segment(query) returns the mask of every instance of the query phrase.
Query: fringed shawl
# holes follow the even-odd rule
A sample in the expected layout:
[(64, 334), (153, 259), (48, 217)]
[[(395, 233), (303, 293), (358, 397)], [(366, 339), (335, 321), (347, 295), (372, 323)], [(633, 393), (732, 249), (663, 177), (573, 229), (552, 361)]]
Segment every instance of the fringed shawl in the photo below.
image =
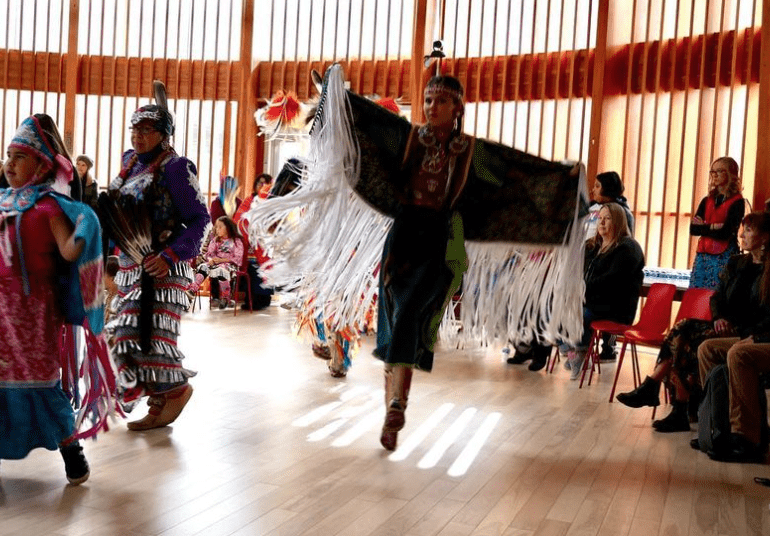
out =
[[(305, 160), (301, 187), (285, 197), (254, 204), (248, 214), (251, 238), (263, 240), (273, 261), (262, 269), (267, 281), (296, 291), (301, 301), (314, 297), (337, 326), (355, 325), (362, 320), (369, 299), (376, 293), (376, 270), (383, 244), (398, 203), (398, 185), (403, 183), (401, 166), (413, 126), (406, 120), (359, 96), (345, 90), (341, 67), (334, 65), (328, 70), (311, 135), (310, 153)], [(456, 344), (539, 337), (541, 341), (577, 341), (582, 333), (582, 309), (584, 289), (582, 274), (584, 231), (583, 219), (587, 212), (587, 192), (583, 165), (551, 162), (493, 142), (477, 139), (464, 187), (454, 207), (463, 219), (469, 264), (463, 283), (460, 331), (449, 309), (440, 335)]]

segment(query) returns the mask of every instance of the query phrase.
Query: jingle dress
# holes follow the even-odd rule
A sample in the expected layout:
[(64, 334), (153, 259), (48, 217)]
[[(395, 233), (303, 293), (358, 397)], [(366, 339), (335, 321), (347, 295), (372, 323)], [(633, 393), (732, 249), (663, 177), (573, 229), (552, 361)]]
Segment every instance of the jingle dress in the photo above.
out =
[[(63, 359), (62, 331), (65, 321), (63, 305), (76, 310), (70, 302), (63, 302), (72, 294), (63, 290), (70, 265), (61, 256), (49, 223), (51, 218), (87, 209), (84, 205), (56, 197), (46, 185), (38, 185), (16, 190), (16, 200), (25, 199), (14, 207), (14, 191), (10, 189), (0, 190), (0, 207), (5, 245), (10, 256), (0, 259), (0, 379), (0, 459), (22, 459), (34, 448), (58, 449), (60, 443), (75, 434), (75, 417), (70, 400), (62, 389), (61, 370)], [(83, 255), (76, 263), (84, 277), (83, 281), (87, 286), (91, 282), (95, 293), (100, 281), (101, 258)], [(78, 232), (77, 237), (89, 240), (88, 235), (98, 236), (98, 223), (94, 213), (83, 215), (91, 223), (78, 229), (86, 230), (85, 237)], [(100, 306), (86, 298), (88, 290), (84, 289), (82, 295), (87, 307), (94, 307), (92, 321), (102, 314)], [(66, 211), (59, 203), (69, 207)], [(93, 242), (101, 243), (97, 237)]]
[(122, 251), (119, 257), (120, 270), (115, 279), (122, 300), (117, 314), (113, 354), (121, 382), (127, 390), (123, 395), (123, 403), (129, 403), (145, 394), (161, 393), (183, 385), (196, 373), (181, 366), (184, 356), (177, 346), (182, 311), (190, 304), (186, 292), (194, 277), (189, 261), (197, 255), (210, 216), (198, 186), (196, 166), (189, 160), (159, 146), (152, 151), (140, 155), (131, 149), (122, 154), (123, 169), (131, 168), (126, 173), (111, 182), (109, 189), (150, 204), (152, 215), (152, 230), (153, 250), (159, 252), (167, 261), (171, 260), (168, 276), (154, 279), (154, 295), (150, 351), (143, 352), (140, 340), (141, 276), (143, 268)]

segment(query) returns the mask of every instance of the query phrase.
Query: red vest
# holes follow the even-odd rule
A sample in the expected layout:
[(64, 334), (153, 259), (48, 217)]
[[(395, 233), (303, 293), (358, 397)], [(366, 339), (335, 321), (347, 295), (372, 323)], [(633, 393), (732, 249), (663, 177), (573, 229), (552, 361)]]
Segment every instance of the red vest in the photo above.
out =
[[(727, 217), (731, 205), (742, 198), (741, 193), (737, 193), (730, 198), (726, 200), (718, 207), (715, 206), (714, 197), (708, 195), (706, 202), (704, 220), (705, 224), (724, 223)], [(707, 253), (713, 255), (717, 255), (726, 251), (730, 243), (730, 239), (717, 239), (705, 236), (700, 236), (698, 243), (697, 252), (702, 253)]]

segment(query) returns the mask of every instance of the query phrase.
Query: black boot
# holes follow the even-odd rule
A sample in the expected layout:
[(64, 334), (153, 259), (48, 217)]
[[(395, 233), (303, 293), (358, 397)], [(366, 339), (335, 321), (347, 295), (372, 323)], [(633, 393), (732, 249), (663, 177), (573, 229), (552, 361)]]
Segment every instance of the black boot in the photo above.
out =
[(680, 401), (674, 400), (672, 403), (672, 410), (669, 415), (662, 419), (653, 421), (652, 425), (655, 430), (662, 433), (670, 433), (675, 432), (690, 431), (690, 423), (688, 415), (688, 405), (687, 401)]
[(520, 347), (514, 346), (515, 352), (514, 356), (507, 358), (506, 362), (509, 364), (522, 364), (527, 361), (534, 358), (534, 352), (532, 348), (519, 350)]
[(616, 399), (623, 404), (629, 407), (638, 408), (645, 406), (657, 407), (660, 404), (659, 393), (660, 382), (653, 379), (647, 376), (640, 386), (628, 393), (620, 393), (616, 395)]
[(546, 365), (548, 358), (551, 354), (552, 348), (550, 345), (542, 345), (537, 343), (533, 345), (532, 351), (532, 360), (528, 367), (528, 370), (533, 371), (539, 371)]
[(83, 449), (77, 440), (67, 445), (59, 448), (59, 449), (65, 464), (65, 471), (68, 481), (73, 485), (78, 485), (86, 481), (90, 474), (89, 465), (83, 453)]

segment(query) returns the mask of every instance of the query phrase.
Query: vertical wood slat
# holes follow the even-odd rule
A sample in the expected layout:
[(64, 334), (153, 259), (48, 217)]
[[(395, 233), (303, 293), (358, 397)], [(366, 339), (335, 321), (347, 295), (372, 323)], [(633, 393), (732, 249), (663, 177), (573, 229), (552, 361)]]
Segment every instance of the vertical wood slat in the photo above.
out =
[(78, 78), (77, 74), (78, 70), (78, 31), (71, 31), (78, 28), (79, 21), (80, 5), (79, 0), (70, 0), (68, 49), (66, 56), (67, 73), (66, 80), (65, 117), (63, 133), (63, 141), (66, 148), (71, 153), (74, 147), (75, 118), (77, 87)]
[[(756, 25), (756, 1), (752, 1), (752, 6), (751, 27), (746, 30), (746, 37), (744, 40), (747, 46), (745, 67), (746, 67), (744, 79), (746, 84), (745, 101), (744, 100), (745, 119), (741, 147), (741, 158), (742, 168), (745, 169), (747, 164), (746, 153), (746, 145), (749, 120), (749, 111), (751, 75), (751, 67), (753, 63), (754, 29)], [(756, 203), (752, 203), (752, 206), (757, 206)], [(755, 191), (756, 189), (756, 179), (755, 181)], [(757, 176), (755, 170), (755, 177)]]
[[(664, 17), (666, 5), (666, 0), (662, 0), (660, 23), (658, 31), (658, 45), (656, 50), (653, 92), (653, 104), (652, 119), (653, 123), (651, 139), (650, 170), (648, 181), (648, 198), (647, 203), (648, 219), (648, 223), (645, 235), (645, 244), (644, 251), (648, 254), (647, 262), (649, 262), (649, 249), (653, 226), (653, 222), (655, 215), (653, 204), (653, 191), (655, 187), (655, 170), (657, 151), (658, 121), (658, 113), (660, 94), (660, 84), (662, 53), (663, 45)], [(660, 267), (661, 255), (661, 248), (658, 242), (658, 252), (655, 265)], [(663, 191), (663, 201), (665, 209), (665, 200), (666, 190), (664, 184)], [(650, 26), (650, 15), (648, 13), (648, 29)], [(661, 218), (661, 228), (665, 227)]]
[[(704, 39), (701, 48), (699, 71), (698, 102), (697, 123), (695, 140), (697, 145), (701, 143), (701, 139), (703, 104), (703, 90), (705, 86), (706, 40)], [(708, 171), (702, 171), (700, 160), (696, 158), (696, 165), (694, 166), (692, 182), (694, 192), (701, 191), (698, 184), (701, 184), (703, 175), (708, 176)], [(706, 0), (705, 10), (703, 35), (706, 36), (708, 29), (708, 18), (711, 4), (711, 0)], [(694, 247), (689, 247), (688, 252), (687, 266), (691, 266), (693, 261)], [(694, 195), (692, 201), (691, 214), (695, 213), (700, 200)], [(710, 161), (706, 165), (710, 165)]]
[(540, 89), (539, 95), (540, 111), (539, 130), (537, 150), (536, 154), (542, 157), (542, 145), (546, 96), (546, 80), (548, 57), (548, 50), (550, 33), (551, 15), (551, 0), (547, 0), (547, 4), (545, 34), (545, 41), (544, 52), (539, 55), (540, 60), (538, 63), (540, 77), (539, 81)]
[[(631, 176), (630, 169), (631, 164), (628, 160), (629, 150), (631, 106), (632, 84), (633, 67), (634, 63), (635, 37), (635, 30), (637, 11), (637, 0), (633, 0), (631, 19), (631, 33), (628, 48), (628, 60), (625, 81), (626, 92), (625, 107), (623, 146), (622, 151), (622, 175), (627, 187), (630, 183), (629, 178)], [(638, 184), (634, 175), (634, 198), (632, 204), (632, 208), (636, 213), (637, 220), (639, 211), (637, 195)]]
[[(679, 242), (679, 229), (681, 224), (682, 214), (682, 187), (684, 171), (684, 159), (683, 157), (686, 140), (687, 112), (688, 114), (689, 98), (690, 93), (687, 89), (685, 84), (683, 107), (683, 120), (680, 143), (681, 150), (678, 174), (677, 177), (678, 185), (676, 197), (676, 212), (677, 216), (674, 228), (673, 244), (675, 252), (679, 250), (678, 246)], [(691, 0), (689, 32), (689, 38), (687, 42), (687, 49), (685, 55), (685, 65), (684, 69), (685, 77), (689, 77), (692, 63), (694, 26), (695, 18), (695, 6), (696, 0)], [(674, 265), (676, 265), (676, 256), (674, 260)], [(685, 240), (689, 238), (688, 234)]]
[[(717, 48), (715, 72), (714, 93), (711, 134), (712, 136), (709, 162), (713, 162), (716, 157), (720, 140), (716, 135), (720, 97), (719, 85), (721, 76), (722, 53), (725, 38), (721, 31), (724, 27), (725, 11), (727, 6), (724, 1), (720, 11), (719, 30), (717, 41)], [(723, 151), (719, 151), (721, 157)]]
[[(557, 49), (556, 64), (554, 84), (554, 108), (552, 128), (552, 149), (550, 159), (555, 161), (556, 157), (556, 139), (558, 112), (558, 103), (560, 96), (560, 81), (561, 67), (563, 31), (564, 7), (563, 2), (557, 2), (559, 8), (559, 16), (558, 35), (559, 43)], [(604, 30), (605, 38), (605, 49), (606, 47), (606, 41), (607, 23), (609, 4), (608, 0), (602, 0), (605, 7), (605, 13), (599, 12), (599, 17), (604, 16), (605, 22)], [(598, 96), (601, 102), (602, 93), (593, 92), (594, 96)], [(604, 60), (606, 50), (601, 52), (602, 63)], [(595, 78), (596, 76), (596, 60), (594, 60)], [(604, 63), (600, 67), (602, 74), (604, 70)], [(568, 154), (563, 154), (564, 158), (568, 158)], [(598, 41), (598, 32), (597, 34), (597, 43)]]
[[(587, 90), (589, 71), (588, 67), (587, 54), (584, 68), (582, 70), (583, 75), (581, 80), (582, 92), (582, 102), (581, 123), (580, 130), (578, 159), (585, 162), (586, 158), (583, 154), (584, 148), (585, 125), (586, 115), (586, 104), (588, 100), (588, 94)], [(593, 0), (589, 0), (587, 13), (588, 17), (588, 26), (586, 48), (586, 52), (588, 51), (590, 44), (588, 40), (591, 34), (591, 28), (593, 17)]]
[[(640, 81), (642, 89), (640, 96), (640, 103), (639, 124), (636, 137), (637, 151), (636, 164), (634, 174), (636, 187), (635, 190), (635, 206), (639, 206), (639, 187), (641, 176), (641, 166), (643, 155), (642, 151), (643, 143), (643, 125), (644, 125), (646, 102), (644, 89), (646, 85), (648, 66), (650, 30), (651, 2), (654, 0), (647, 0), (647, 8), (645, 35), (645, 41), (641, 49), (642, 53), (642, 65), (640, 75)], [(644, 207), (647, 214), (645, 230), (645, 240), (644, 251), (647, 251), (647, 240), (651, 219), (649, 204), (649, 199), (646, 207)]]
[(530, 46), (530, 51), (531, 59), (528, 63), (526, 74), (526, 79), (525, 83), (528, 89), (527, 93), (526, 112), (526, 119), (525, 119), (526, 131), (524, 147), (524, 152), (529, 152), (529, 135), (532, 98), (534, 94), (534, 90), (533, 86), (535, 57), (534, 53), (535, 41), (535, 33), (537, 9), (537, 2), (533, 2), (532, 21), (532, 36)]
[[(602, 132), (604, 95), (604, 81), (606, 74), (606, 61), (610, 0), (599, 0), (596, 34), (596, 40), (593, 69), (592, 92), (592, 106), (589, 139), (589, 150), (587, 162), (587, 177), (590, 186), (593, 182), (598, 172), (599, 142)], [(554, 135), (556, 131), (556, 124), (554, 119)]]
[[(5, 54), (5, 58), (3, 70), (3, 81), (2, 92), (3, 96), (2, 101), (2, 111), (4, 116), (7, 106), (7, 96), (9, 84), (10, 62), (10, 45), (8, 37), (10, 34), (10, 4), (6, 4), (5, 27), (5, 45), (4, 50)], [(5, 129), (5, 120), (0, 121), (0, 142), (4, 143), (6, 138)]]
[[(674, 76), (676, 71), (676, 46), (669, 47), (670, 65), (668, 86), (670, 89), (669, 101), (667, 137), (664, 164), (664, 176), (669, 177), (668, 172), (670, 163), (671, 145), (671, 139), (673, 127), (673, 118), (675, 90)], [(663, 196), (661, 214), (661, 223), (658, 238), (659, 249), (658, 260), (658, 266), (664, 266), (661, 262), (664, 240), (664, 233), (668, 228), (666, 224), (667, 217), (669, 216), (667, 209), (668, 191), (668, 180), (663, 182)], [(680, 4), (681, 0), (676, 0), (675, 17), (675, 30), (674, 43), (679, 42), (679, 30)], [(671, 250), (672, 257), (671, 266), (675, 264), (676, 241), (674, 241)], [(677, 192), (681, 191), (681, 176), (677, 176)], [(678, 228), (678, 221), (674, 221), (674, 229)], [(662, 48), (662, 31), (661, 34), (661, 44), (660, 48)], [(680, 161), (682, 158), (682, 151), (680, 151)]]
[[(762, 148), (770, 147), (770, 39), (765, 38), (767, 34), (763, 32), (763, 38), (761, 42), (759, 53), (760, 73), (757, 120), (757, 147)], [(755, 176), (764, 178), (764, 180), (756, 181), (753, 202), (753, 206), (758, 208), (764, 206), (765, 200), (770, 199), (770, 181), (766, 179), (770, 176), (770, 151), (758, 149), (756, 159)], [(770, 28), (770, 11), (767, 7), (767, 2), (764, 2), (764, 8), (762, 12), (762, 29)]]
[[(567, 141), (565, 151), (565, 153), (569, 158), (571, 141), (571, 133), (573, 94), (572, 88), (574, 87), (575, 73), (575, 62), (576, 54), (572, 53), (569, 58), (568, 73), (568, 86), (570, 89), (568, 96), (566, 130), (567, 134)], [(576, 23), (573, 27), (572, 43), (570, 48), (574, 52), (576, 47), (577, 39), (577, 27)], [(573, 16), (576, 20), (578, 6), (576, 0), (575, 4)]]

